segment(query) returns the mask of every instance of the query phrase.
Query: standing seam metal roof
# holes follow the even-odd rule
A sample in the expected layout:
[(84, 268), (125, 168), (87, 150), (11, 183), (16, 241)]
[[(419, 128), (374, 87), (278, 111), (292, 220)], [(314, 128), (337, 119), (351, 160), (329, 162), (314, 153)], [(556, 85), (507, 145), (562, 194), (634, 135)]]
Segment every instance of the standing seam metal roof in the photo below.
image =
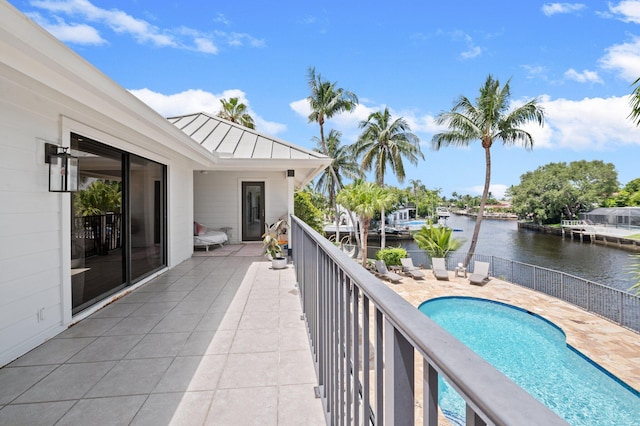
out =
[(201, 112), (198, 113), (167, 118), (169, 121), (198, 143), (213, 153), (230, 155), (233, 159), (324, 159), (329, 158), (324, 155), (263, 134), (224, 119)]

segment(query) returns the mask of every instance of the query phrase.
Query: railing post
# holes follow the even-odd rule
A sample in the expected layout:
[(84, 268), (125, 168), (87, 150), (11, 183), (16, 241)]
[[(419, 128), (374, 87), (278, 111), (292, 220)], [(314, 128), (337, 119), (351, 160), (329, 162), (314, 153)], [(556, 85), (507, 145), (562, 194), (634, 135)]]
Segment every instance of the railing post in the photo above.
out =
[(397, 426), (414, 424), (414, 412), (415, 408), (414, 397), (414, 348), (396, 328), (386, 319), (385, 324), (385, 378), (384, 382), (385, 398), (385, 424)]
[(370, 369), (370, 328), (371, 324), (370, 313), (370, 304), (369, 299), (363, 292), (363, 313), (362, 328), (363, 336), (362, 340), (363, 376), (363, 420), (366, 424), (370, 424), (370, 413), (371, 409), (370, 400)]
[(426, 359), (423, 359), (423, 422), (424, 426), (437, 426), (438, 422), (438, 375), (436, 370), (430, 365)]
[(486, 426), (486, 424), (468, 404), (466, 406), (466, 423), (465, 421), (466, 426)]
[(384, 344), (383, 340), (384, 319), (381, 311), (374, 305), (375, 315), (375, 378), (376, 382), (375, 384), (376, 390), (375, 394), (376, 398), (376, 406), (375, 410), (376, 414), (376, 425), (383, 425), (385, 417), (384, 415), (385, 407), (384, 408), (383, 371), (384, 364), (383, 357), (383, 352)]

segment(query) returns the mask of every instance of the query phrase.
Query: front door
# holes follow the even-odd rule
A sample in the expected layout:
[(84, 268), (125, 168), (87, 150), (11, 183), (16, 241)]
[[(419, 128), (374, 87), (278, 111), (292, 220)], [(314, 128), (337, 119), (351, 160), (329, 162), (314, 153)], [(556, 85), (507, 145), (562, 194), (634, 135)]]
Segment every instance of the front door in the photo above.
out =
[(265, 187), (264, 182), (242, 182), (242, 241), (260, 241), (264, 232), (264, 216), (265, 212), (264, 189)]

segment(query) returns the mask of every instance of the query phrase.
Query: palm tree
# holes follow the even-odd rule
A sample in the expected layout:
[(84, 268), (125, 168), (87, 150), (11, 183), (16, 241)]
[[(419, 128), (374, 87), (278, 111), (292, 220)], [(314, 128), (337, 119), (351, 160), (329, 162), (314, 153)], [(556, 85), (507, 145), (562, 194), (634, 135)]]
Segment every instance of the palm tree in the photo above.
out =
[(311, 93), (307, 98), (311, 108), (311, 112), (308, 118), (309, 122), (318, 122), (320, 129), (320, 152), (327, 155), (326, 148), (326, 142), (324, 132), (324, 126), (325, 120), (330, 118), (339, 113), (346, 111), (352, 111), (358, 103), (358, 99), (356, 95), (349, 91), (336, 87), (337, 82), (331, 83), (322, 79), (321, 75), (315, 71), (315, 67), (310, 67), (308, 71), (308, 82)]
[(360, 226), (362, 245), (362, 266), (366, 268), (367, 262), (367, 239), (371, 220), (376, 213), (390, 207), (393, 202), (394, 197), (388, 190), (376, 184), (357, 180), (346, 186), (337, 194), (337, 202), (349, 209), (357, 214)]
[[(326, 155), (333, 159), (330, 165), (320, 175), (316, 183), (316, 190), (328, 194), (329, 203), (335, 212), (336, 234), (336, 242), (340, 242), (339, 233), (339, 229), (340, 215), (336, 201), (336, 195), (337, 191), (343, 188), (343, 176), (352, 179), (356, 179), (362, 177), (362, 173), (351, 152), (350, 146), (341, 146), (340, 140), (342, 133), (333, 129), (330, 131), (326, 141)], [(319, 138), (314, 137), (317, 152), (322, 152), (322, 143)]]
[(427, 252), (432, 257), (440, 258), (445, 258), (450, 251), (455, 251), (462, 245), (463, 241), (458, 239), (452, 238), (453, 229), (445, 226), (434, 227), (430, 222), (429, 226), (424, 226), (412, 236), (419, 247)]
[[(359, 127), (364, 129), (354, 147), (354, 151), (357, 156), (363, 155), (361, 165), (364, 170), (369, 171), (375, 165), (375, 177), (377, 185), (384, 186), (386, 167), (390, 166), (400, 183), (404, 182), (405, 174), (403, 156), (413, 165), (417, 165), (419, 159), (425, 159), (420, 149), (418, 137), (410, 131), (410, 126), (402, 116), (393, 121), (387, 106), (383, 111), (371, 113), (366, 121), (362, 121)], [(385, 248), (385, 213), (382, 209), (381, 216), (381, 248)]]
[(635, 88), (630, 96), (630, 105), (632, 109), (631, 113), (629, 114), (628, 118), (630, 118), (636, 126), (640, 126), (640, 77), (632, 83), (632, 86), (636, 86)]
[(251, 129), (255, 129), (255, 124), (253, 119), (247, 112), (247, 106), (239, 101), (238, 97), (233, 97), (228, 100), (224, 99), (220, 99), (222, 106), (221, 110), (218, 112), (217, 116)]
[(520, 141), (526, 149), (532, 149), (534, 141), (531, 135), (520, 127), (531, 121), (535, 121), (542, 127), (544, 123), (544, 111), (536, 99), (531, 100), (509, 112), (510, 80), (502, 87), (499, 82), (489, 75), (476, 100), (476, 106), (466, 97), (460, 96), (455, 103), (451, 111), (441, 113), (436, 118), (436, 124), (448, 126), (449, 130), (434, 135), (432, 139), (432, 145), (435, 150), (439, 150), (442, 146), (468, 146), (473, 140), (480, 140), (485, 156), (485, 181), (479, 209), (470, 247), (465, 260), (465, 267), (470, 262), (475, 250), (486, 203), (489, 192), (491, 169), (491, 148), (494, 140), (501, 140), (504, 145), (513, 145)]

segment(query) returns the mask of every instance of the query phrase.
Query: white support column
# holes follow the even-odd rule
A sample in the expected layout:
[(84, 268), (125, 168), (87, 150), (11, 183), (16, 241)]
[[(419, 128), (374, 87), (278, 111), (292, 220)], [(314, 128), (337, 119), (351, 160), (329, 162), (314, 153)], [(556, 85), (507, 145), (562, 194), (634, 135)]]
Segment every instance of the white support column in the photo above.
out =
[[(294, 202), (295, 180), (295, 170), (289, 169), (287, 172), (287, 220), (289, 223), (291, 215), (294, 213)], [(291, 251), (293, 242), (290, 235), (288, 235), (288, 249)]]

